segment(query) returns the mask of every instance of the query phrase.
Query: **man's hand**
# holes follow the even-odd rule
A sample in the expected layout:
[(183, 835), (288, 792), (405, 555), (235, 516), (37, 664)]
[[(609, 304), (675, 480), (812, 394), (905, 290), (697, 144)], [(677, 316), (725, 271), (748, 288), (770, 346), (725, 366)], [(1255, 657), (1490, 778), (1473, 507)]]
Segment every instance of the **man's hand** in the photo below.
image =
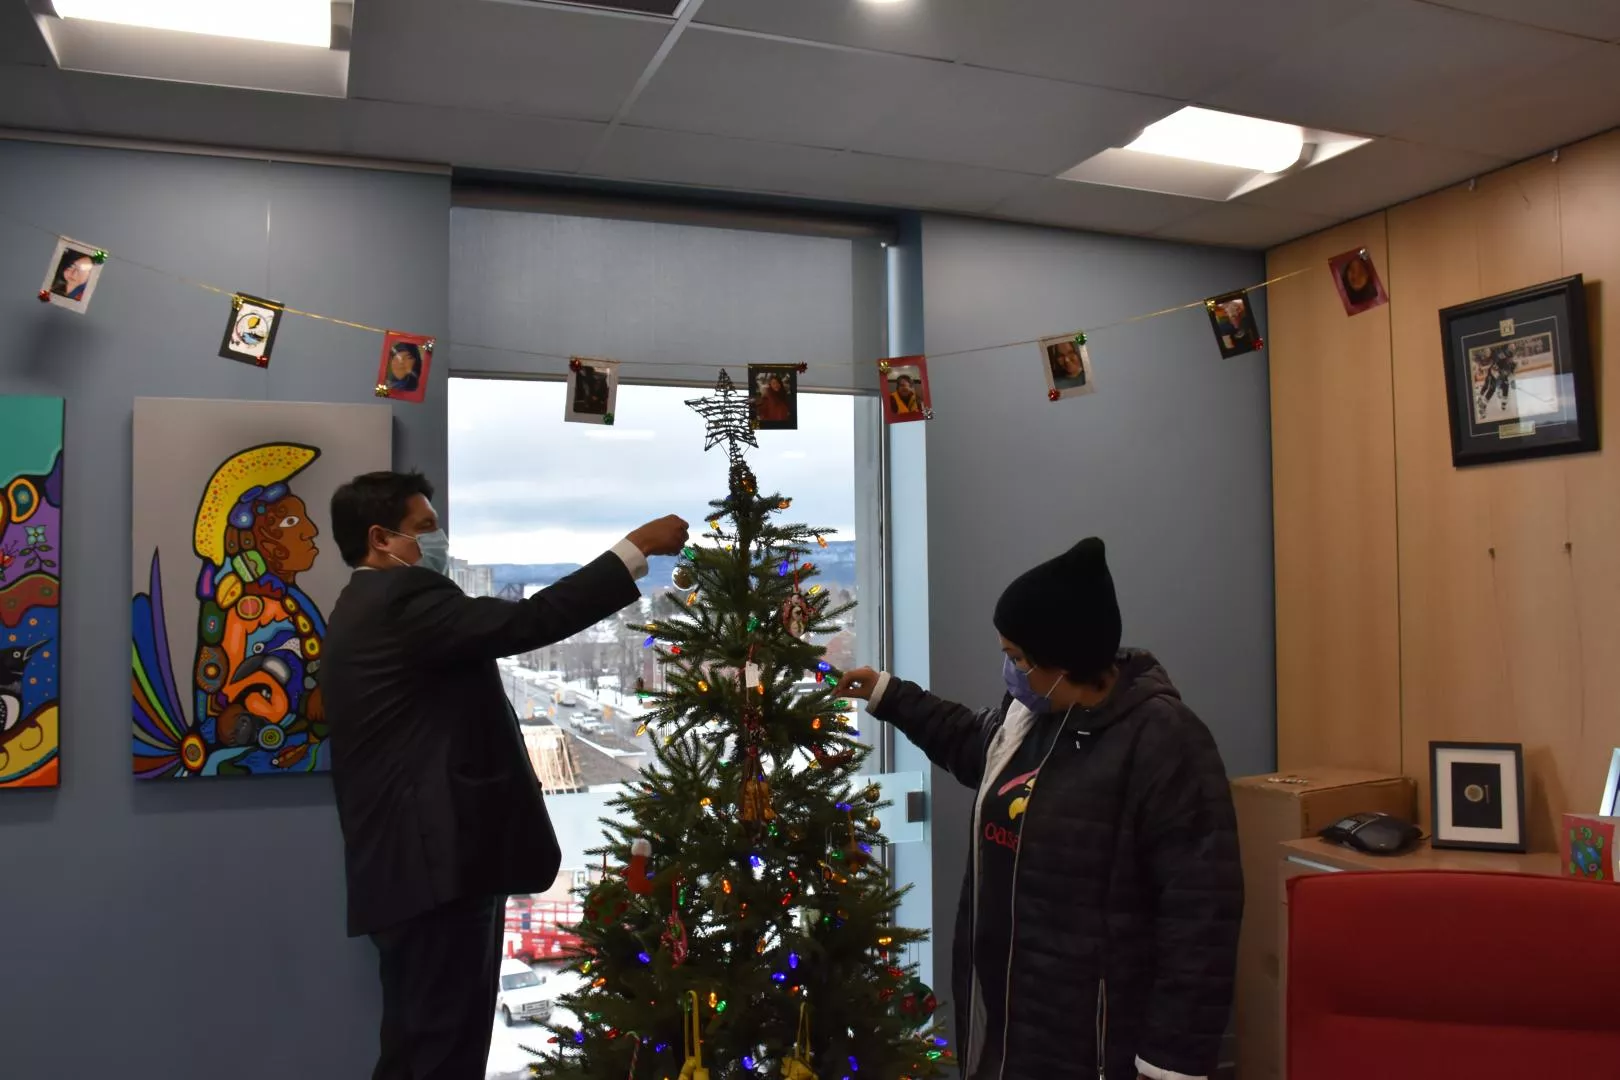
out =
[(648, 523), (632, 531), (626, 538), (646, 556), (678, 554), (686, 545), (689, 537), (688, 523), (676, 515), (669, 515)]
[(879, 673), (870, 667), (847, 670), (839, 680), (835, 692), (838, 696), (869, 700), (879, 678)]

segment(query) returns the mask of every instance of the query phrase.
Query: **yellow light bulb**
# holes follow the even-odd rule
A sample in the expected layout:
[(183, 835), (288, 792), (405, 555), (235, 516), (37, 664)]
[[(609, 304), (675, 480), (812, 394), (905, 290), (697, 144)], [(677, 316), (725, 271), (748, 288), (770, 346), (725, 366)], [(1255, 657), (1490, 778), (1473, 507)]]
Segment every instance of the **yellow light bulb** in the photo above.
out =
[(817, 535), (817, 540), (820, 547), (825, 548), (829, 545), (824, 536)]
[(645, 735), (648, 729), (647, 724), (643, 723), (637, 726), (635, 734), (638, 737)]
[(716, 1006), (718, 1002), (718, 998), (717, 993), (711, 991), (708, 998), (709, 1006), (712, 1008)]
[(706, 681), (699, 680), (697, 686), (700, 693), (707, 693), (709, 689), (709, 686)]
[[(700, 801), (700, 806), (704, 807), (708, 807), (712, 804), (712, 800), (708, 797), (703, 797)], [(729, 884), (726, 889), (729, 893)]]
[(813, 720), (812, 725), (812, 730), (820, 730), (822, 726), (822, 719), (818, 717)]

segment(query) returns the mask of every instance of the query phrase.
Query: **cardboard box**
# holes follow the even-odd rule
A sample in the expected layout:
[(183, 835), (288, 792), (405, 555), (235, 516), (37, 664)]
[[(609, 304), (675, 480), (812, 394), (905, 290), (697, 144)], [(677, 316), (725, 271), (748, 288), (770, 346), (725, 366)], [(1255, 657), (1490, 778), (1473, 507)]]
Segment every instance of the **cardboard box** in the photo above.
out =
[(1232, 781), (1245, 883), (1245, 909), (1239, 948), (1236, 994), (1238, 1080), (1282, 1080), (1283, 1006), (1280, 991), (1282, 886), (1279, 873), (1280, 843), (1312, 836), (1345, 815), (1379, 810), (1414, 821), (1416, 808), (1415, 784), (1409, 778), (1361, 770), (1320, 768), (1241, 778)]
[(1620, 854), (1616, 850), (1616, 826), (1620, 824), (1620, 817), (1564, 813), (1559, 836), (1562, 873), (1572, 877), (1613, 884), (1620, 873)]

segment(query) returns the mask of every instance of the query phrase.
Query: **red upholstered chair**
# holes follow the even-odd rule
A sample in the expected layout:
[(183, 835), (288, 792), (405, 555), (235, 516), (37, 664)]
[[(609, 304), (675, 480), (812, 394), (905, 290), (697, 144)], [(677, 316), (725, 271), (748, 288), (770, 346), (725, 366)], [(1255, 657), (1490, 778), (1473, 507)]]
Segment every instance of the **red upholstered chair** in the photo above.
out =
[(1287, 1080), (1562, 1080), (1566, 1078), (1620, 1078), (1620, 885), (1505, 874), (1411, 871), (1306, 875), (1288, 881)]

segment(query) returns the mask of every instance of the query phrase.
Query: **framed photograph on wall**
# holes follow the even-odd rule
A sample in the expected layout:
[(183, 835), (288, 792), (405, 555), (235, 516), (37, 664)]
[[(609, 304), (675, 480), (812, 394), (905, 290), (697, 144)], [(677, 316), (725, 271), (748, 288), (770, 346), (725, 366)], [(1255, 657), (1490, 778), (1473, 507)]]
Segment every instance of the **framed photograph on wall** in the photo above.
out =
[(1522, 744), (1430, 742), (1430, 773), (1432, 834), (1431, 847), (1523, 853), (1526, 849)]
[(1599, 450), (1599, 433), (1595, 385), (1589, 347), (1585, 290), (1581, 274), (1448, 308), (1440, 312), (1453, 465), (1459, 467)]
[(1599, 816), (1620, 816), (1620, 747), (1613, 750), (1602, 800), (1598, 812)]

